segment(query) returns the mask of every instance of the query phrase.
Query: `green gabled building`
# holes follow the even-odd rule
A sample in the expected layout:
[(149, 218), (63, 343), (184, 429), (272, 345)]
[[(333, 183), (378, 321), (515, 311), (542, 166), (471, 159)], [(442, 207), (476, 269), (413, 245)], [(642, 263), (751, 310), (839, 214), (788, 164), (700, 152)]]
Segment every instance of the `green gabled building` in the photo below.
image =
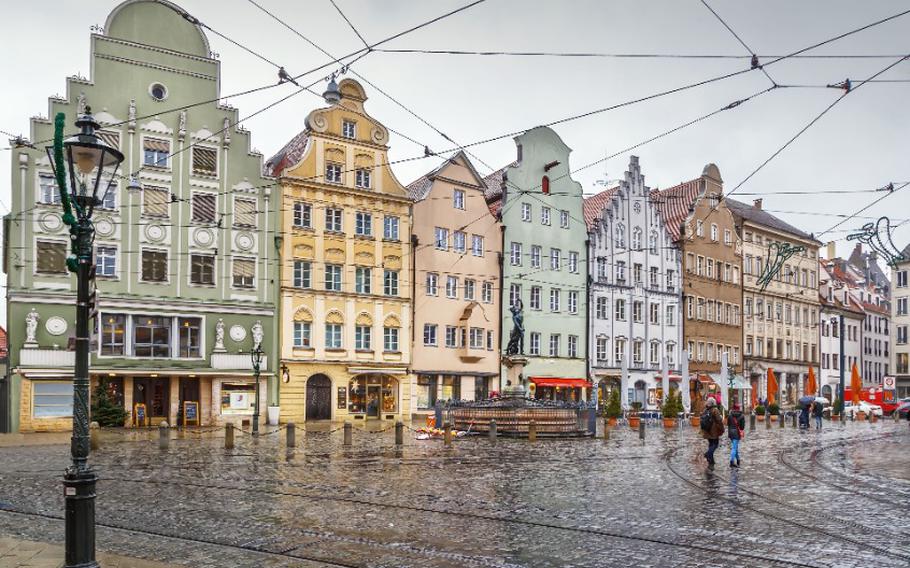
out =
[[(589, 397), (589, 386), (587, 368), (587, 233), (583, 215), (583, 197), (581, 185), (571, 178), (569, 164), (570, 149), (552, 129), (538, 126), (516, 137), (517, 158), (515, 162), (485, 178), (488, 203), (492, 212), (500, 218), (503, 226), (501, 344), (505, 353), (513, 326), (511, 308), (521, 299), (525, 330), (522, 354), (529, 359), (522, 374), (537, 398), (579, 401)], [(500, 376), (507, 377), (504, 368)]]
[(262, 156), (251, 150), (249, 133), (236, 125), (238, 110), (215, 102), (173, 110), (220, 97), (220, 66), (202, 29), (184, 18), (182, 8), (161, 0), (127, 0), (112, 10), (102, 31), (91, 36), (91, 78), (67, 77), (66, 98), (50, 98), (48, 118), (32, 118), (30, 137), (37, 149), (22, 145), (12, 150), (12, 213), (5, 219), (4, 252), (8, 277), (9, 379), (7, 401), (12, 431), (66, 430), (71, 428), (76, 278), (66, 270), (68, 235), (44, 145), (53, 137), (53, 115), (64, 112), (69, 134), (77, 115), (88, 106), (102, 127), (101, 137), (124, 153), (123, 174), (135, 173), (142, 189), (130, 189), (122, 179), (95, 213), (97, 308), (91, 358), (92, 383), (105, 380), (113, 397), (130, 413), (129, 423), (134, 424), (141, 404), (148, 423), (182, 421), (186, 402), (194, 403), (201, 424), (251, 421), (255, 385), (250, 354), (256, 337), (265, 351), (261, 387), (262, 418), (278, 401), (274, 367), (277, 329), (275, 319), (277, 263), (276, 228), (280, 195), (262, 175)]

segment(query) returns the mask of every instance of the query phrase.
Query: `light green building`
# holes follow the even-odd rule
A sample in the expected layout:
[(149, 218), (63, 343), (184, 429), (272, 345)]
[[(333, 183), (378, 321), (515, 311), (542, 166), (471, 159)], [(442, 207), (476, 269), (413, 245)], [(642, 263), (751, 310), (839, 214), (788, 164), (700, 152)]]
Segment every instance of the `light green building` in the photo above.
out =
[(66, 98), (50, 98), (48, 118), (32, 118), (30, 138), (38, 148), (20, 147), (12, 151), (12, 213), (5, 219), (4, 250), (8, 281), (8, 316), (10, 363), (9, 407), (13, 431), (65, 430), (71, 428), (76, 278), (65, 269), (69, 240), (45, 147), (53, 136), (53, 115), (66, 113), (67, 134), (74, 130), (75, 117), (88, 106), (102, 127), (101, 137), (124, 153), (123, 174), (135, 173), (143, 189), (130, 191), (123, 179), (96, 212), (97, 313), (91, 359), (92, 381), (108, 380), (109, 390), (129, 412), (131, 424), (143, 413), (149, 423), (182, 421), (185, 407), (204, 424), (251, 420), (255, 388), (250, 353), (258, 337), (265, 352), (261, 384), (263, 420), (270, 405), (277, 419), (277, 383), (275, 375), (277, 271), (276, 232), (280, 194), (262, 174), (262, 156), (250, 150), (250, 133), (237, 126), (238, 110), (215, 102), (174, 110), (220, 96), (220, 62), (214, 58), (203, 30), (185, 19), (180, 8), (162, 0), (127, 0), (112, 10), (102, 32), (91, 35), (91, 78), (67, 77)]
[(568, 400), (581, 400), (587, 396), (587, 234), (583, 214), (583, 189), (569, 174), (569, 149), (551, 128), (537, 127), (516, 137), (517, 161), (485, 178), (488, 188), (487, 200), (493, 212), (500, 216), (503, 226), (502, 345), (505, 352), (513, 326), (511, 307), (522, 301), (525, 333), (522, 353), (530, 359), (524, 370), (524, 377), (535, 389), (537, 398)]

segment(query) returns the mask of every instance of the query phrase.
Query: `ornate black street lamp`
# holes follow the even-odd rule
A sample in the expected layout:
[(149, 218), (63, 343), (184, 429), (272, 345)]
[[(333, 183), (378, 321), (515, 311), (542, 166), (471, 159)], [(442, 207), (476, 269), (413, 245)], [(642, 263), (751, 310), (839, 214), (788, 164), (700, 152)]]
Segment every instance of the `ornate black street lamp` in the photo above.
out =
[(67, 268), (76, 274), (77, 286), (73, 418), (71, 453), (72, 463), (64, 475), (65, 517), (65, 568), (94, 568), (99, 566), (95, 559), (95, 496), (96, 476), (87, 462), (89, 451), (89, 367), (91, 302), (94, 290), (94, 228), (92, 218), (95, 207), (101, 204), (109, 190), (114, 187), (117, 170), (124, 159), (123, 154), (103, 141), (94, 133), (100, 128), (88, 107), (75, 123), (82, 131), (63, 141), (64, 113), (56, 115), (54, 146), (46, 147), (59, 189), (64, 212), (63, 221), (70, 226), (72, 253), (66, 260)]
[(252, 429), (254, 436), (259, 434), (260, 395), (260, 373), (262, 360), (264, 353), (261, 348), (261, 344), (257, 343), (251, 352), (251, 358), (254, 372), (255, 384), (255, 389), (254, 412)]

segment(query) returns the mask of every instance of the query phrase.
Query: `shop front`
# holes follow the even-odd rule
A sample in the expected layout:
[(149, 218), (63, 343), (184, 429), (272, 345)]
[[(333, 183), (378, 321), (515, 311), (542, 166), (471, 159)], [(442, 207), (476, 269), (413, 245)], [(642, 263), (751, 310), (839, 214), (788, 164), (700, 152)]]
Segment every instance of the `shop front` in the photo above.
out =
[(534, 398), (542, 400), (550, 400), (568, 402), (581, 402), (590, 400), (592, 383), (586, 379), (574, 378), (539, 377), (529, 377), (532, 392)]
[(485, 400), (498, 393), (498, 375), (494, 373), (465, 374), (434, 372), (422, 372), (416, 374), (416, 381), (414, 387), (416, 406), (413, 414), (421, 416), (432, 414), (437, 403), (444, 404), (451, 401), (466, 400), (466, 401)]

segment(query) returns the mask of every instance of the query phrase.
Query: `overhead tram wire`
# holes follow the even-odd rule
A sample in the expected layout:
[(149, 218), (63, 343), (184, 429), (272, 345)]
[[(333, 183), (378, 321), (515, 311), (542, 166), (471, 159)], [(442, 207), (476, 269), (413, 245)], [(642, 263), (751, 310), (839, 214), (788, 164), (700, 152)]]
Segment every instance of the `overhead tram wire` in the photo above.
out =
[[(728, 197), (734, 194), (746, 183), (788, 147), (804, 133), (823, 117), (846, 97), (857, 90), (866, 82), (864, 81), (854, 88), (847, 90), (831, 103), (766, 159), (750, 173), (731, 190), (723, 196)], [(910, 58), (910, 55), (905, 55), (873, 74), (867, 81), (874, 79), (900, 64)]]
[[(474, 50), (400, 48), (399, 48), (378, 48), (373, 50), (379, 53), (398, 54), (444, 55), (465, 56), (487, 56), (532, 57), (585, 58), (647, 59), (689, 59), (720, 60), (751, 60), (751, 55), (713, 54), (683, 54), (661, 53), (614, 53), (592, 52), (499, 51), (493, 50), (484, 51)], [(796, 59), (892, 59), (901, 55), (897, 54), (810, 54), (808, 55), (796, 55), (789, 57)], [(759, 54), (757, 57), (770, 59), (787, 57), (783, 55)]]
[[(817, 237), (833, 231), (851, 219), (856, 217), (878, 203), (910, 185), (910, 181), (897, 187), (892, 191), (887, 192), (853, 213), (848, 215), (843, 219), (817, 235)], [(905, 223), (907, 221), (903, 221), (901, 224)]]
[(351, 29), (360, 40), (364, 44), (367, 49), (372, 49), (369, 44), (347, 16), (345, 14), (338, 5), (335, 0), (329, 0), (333, 6), (339, 14), (345, 21)]
[(748, 46), (745, 42), (719, 14), (708, 4), (706, 0), (701, 0), (702, 3), (715, 17), (736, 39), (750, 54), (752, 67), (760, 69), (762, 72), (772, 84), (773, 86), (777, 86), (778, 84), (770, 75), (759, 62), (759, 59), (755, 51)]

